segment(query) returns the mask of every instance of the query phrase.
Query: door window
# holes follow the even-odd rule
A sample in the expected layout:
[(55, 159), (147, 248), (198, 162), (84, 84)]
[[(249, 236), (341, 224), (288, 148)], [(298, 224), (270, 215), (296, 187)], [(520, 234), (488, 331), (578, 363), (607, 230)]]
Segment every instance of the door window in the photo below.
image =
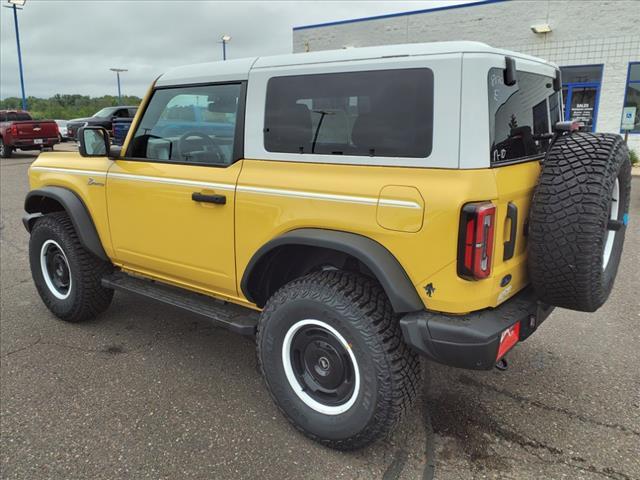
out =
[(594, 131), (597, 118), (600, 84), (601, 84), (603, 65), (582, 65), (580, 66), (561, 67), (561, 71), (563, 84), (563, 96), (565, 103), (565, 120), (573, 120), (581, 122), (583, 125), (582, 130), (589, 131)]
[(237, 157), (236, 126), (240, 107), (241, 83), (200, 86), (177, 87), (157, 89), (154, 93), (134, 134), (127, 156), (136, 159), (146, 159), (150, 161), (203, 165), (224, 166), (230, 165)]
[(593, 131), (594, 123), (594, 118), (597, 96), (597, 87), (586, 87), (576, 86), (571, 88), (571, 97), (569, 101), (568, 110), (569, 119), (581, 122), (584, 126), (583, 129), (587, 131)]
[(624, 103), (622, 125), (624, 127), (623, 132), (640, 133), (640, 62), (634, 62), (629, 65), (629, 67), (627, 86)]

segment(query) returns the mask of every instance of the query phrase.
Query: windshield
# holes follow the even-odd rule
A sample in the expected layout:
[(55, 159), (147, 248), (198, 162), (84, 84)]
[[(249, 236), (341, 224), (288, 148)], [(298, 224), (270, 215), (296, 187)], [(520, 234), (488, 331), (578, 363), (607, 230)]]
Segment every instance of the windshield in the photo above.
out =
[(65, 120), (55, 120), (56, 124), (61, 127), (66, 127), (67, 123), (67, 121)]
[(542, 158), (548, 149), (552, 133), (553, 125), (561, 119), (561, 108), (560, 93), (553, 90), (553, 78), (522, 71), (517, 71), (517, 83), (512, 86), (504, 85), (503, 70), (499, 68), (491, 68), (488, 77), (489, 99), (489, 114), (491, 149), (490, 154), (492, 163), (512, 162), (517, 160)]
[(93, 115), (94, 117), (101, 118), (106, 118), (113, 114), (117, 107), (108, 107), (102, 109)]

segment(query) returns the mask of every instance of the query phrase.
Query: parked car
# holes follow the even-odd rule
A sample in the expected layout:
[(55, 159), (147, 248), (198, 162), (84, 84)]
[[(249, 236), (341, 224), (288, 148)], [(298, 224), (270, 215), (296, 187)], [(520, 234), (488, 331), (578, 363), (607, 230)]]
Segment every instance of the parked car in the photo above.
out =
[(134, 117), (138, 107), (136, 106), (120, 106), (118, 107), (106, 107), (97, 112), (93, 116), (86, 118), (77, 118), (68, 121), (67, 126), (69, 138), (76, 140), (77, 132), (80, 127), (85, 126), (97, 126), (102, 127), (111, 132), (112, 130), (112, 122), (116, 119), (131, 119)]
[(52, 120), (33, 120), (30, 114), (26, 111), (14, 110), (0, 110), (0, 157), (7, 158), (11, 156), (14, 150), (18, 149), (23, 150), (41, 150), (45, 148), (52, 148), (59, 140), (58, 125)]
[(122, 145), (130, 128), (133, 119), (125, 118), (123, 119), (115, 119), (112, 123), (112, 136), (111, 140), (113, 145)]
[(55, 120), (56, 124), (58, 125), (59, 135), (60, 142), (63, 142), (69, 140), (68, 132), (67, 127), (67, 120)]
[(631, 169), (628, 149), (619, 135), (578, 132), (576, 122), (563, 122), (559, 67), (540, 59), (470, 41), (389, 46), (264, 57), (176, 68), (158, 77), (123, 147), (111, 147), (106, 129), (89, 125), (79, 130), (79, 153), (43, 154), (30, 166), (24, 223), (30, 233), (29, 252), (34, 283), (47, 308), (70, 323), (90, 319), (107, 309), (116, 290), (136, 293), (198, 314), (237, 333), (256, 335), (257, 357), (270, 394), (284, 415), (302, 432), (322, 444), (339, 449), (360, 448), (387, 433), (401, 419), (422, 387), (418, 355), (455, 367), (473, 369), (506, 368), (506, 354), (537, 331), (555, 306), (593, 312), (608, 300), (620, 261), (628, 218)]

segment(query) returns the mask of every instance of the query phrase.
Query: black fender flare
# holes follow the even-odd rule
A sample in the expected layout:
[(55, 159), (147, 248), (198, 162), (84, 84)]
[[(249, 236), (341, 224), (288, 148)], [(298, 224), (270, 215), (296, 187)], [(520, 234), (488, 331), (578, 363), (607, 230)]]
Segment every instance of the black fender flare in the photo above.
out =
[(263, 257), (276, 248), (286, 245), (300, 245), (325, 248), (342, 252), (356, 258), (368, 267), (383, 287), (396, 313), (403, 313), (423, 310), (424, 306), (415, 288), (404, 269), (399, 262), (388, 249), (374, 240), (362, 235), (340, 231), (311, 228), (303, 228), (288, 232), (267, 242), (252, 257), (244, 271), (240, 285), (243, 294), (250, 301), (256, 303), (249, 289), (249, 281), (260, 261)]
[(93, 221), (89, 212), (82, 200), (73, 192), (67, 188), (52, 186), (48, 186), (40, 189), (30, 191), (25, 198), (24, 209), (27, 213), (23, 218), (23, 223), (28, 232), (30, 232), (36, 219), (44, 214), (49, 213), (46, 208), (43, 208), (43, 199), (47, 198), (54, 200), (60, 204), (69, 216), (80, 241), (84, 247), (98, 257), (106, 261), (110, 261), (103, 247)]

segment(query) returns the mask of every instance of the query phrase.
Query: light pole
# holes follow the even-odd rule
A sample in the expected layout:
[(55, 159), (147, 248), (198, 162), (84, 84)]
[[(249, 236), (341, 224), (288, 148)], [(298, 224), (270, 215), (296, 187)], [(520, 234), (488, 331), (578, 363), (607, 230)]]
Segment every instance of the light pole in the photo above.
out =
[(18, 23), (17, 10), (23, 9), (18, 6), (22, 7), (26, 4), (26, 0), (6, 0), (10, 5), (5, 5), (6, 8), (13, 8), (14, 21), (16, 36), (18, 58), (20, 79), (22, 100), (22, 110), (25, 111), (27, 110), (27, 106), (25, 93), (23, 72), (21, 52)]
[(226, 60), (226, 44), (230, 41), (232, 37), (230, 35), (226, 34), (224, 34), (221, 38), (222, 47), (223, 55), (223, 60)]
[(129, 71), (127, 69), (115, 68), (110, 68), (111, 71), (115, 72), (117, 76), (118, 96), (118, 103), (120, 106), (121, 102), (121, 93), (120, 74), (121, 72), (125, 72)]

